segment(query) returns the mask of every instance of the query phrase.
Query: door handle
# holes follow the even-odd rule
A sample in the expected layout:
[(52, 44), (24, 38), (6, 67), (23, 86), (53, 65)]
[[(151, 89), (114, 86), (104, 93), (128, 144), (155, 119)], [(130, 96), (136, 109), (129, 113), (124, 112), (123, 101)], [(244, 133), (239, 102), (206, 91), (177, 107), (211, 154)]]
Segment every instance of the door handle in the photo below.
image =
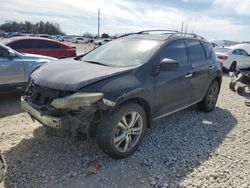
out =
[(193, 73), (187, 73), (185, 76), (185, 78), (189, 78), (193, 76)]
[(212, 64), (210, 67), (209, 65), (209, 70), (213, 70), (214, 68), (214, 66)]

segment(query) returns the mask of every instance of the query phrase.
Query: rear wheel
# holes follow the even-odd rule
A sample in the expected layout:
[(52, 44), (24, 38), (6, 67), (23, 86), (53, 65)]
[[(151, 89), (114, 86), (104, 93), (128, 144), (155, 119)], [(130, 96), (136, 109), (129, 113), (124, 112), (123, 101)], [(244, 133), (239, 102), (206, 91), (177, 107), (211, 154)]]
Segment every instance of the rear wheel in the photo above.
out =
[(124, 158), (132, 154), (137, 148), (141, 142), (143, 138), (146, 126), (147, 121), (145, 113), (142, 107), (135, 103), (127, 103), (117, 108), (118, 109), (114, 113), (110, 114), (106, 114), (103, 120), (98, 127), (97, 132), (97, 138), (98, 144), (101, 149), (112, 157), (119, 159)]
[(209, 112), (213, 110), (215, 107), (218, 97), (220, 88), (219, 85), (218, 81), (213, 81), (211, 85), (210, 85), (206, 94), (203, 100), (199, 103), (198, 104), (199, 109), (205, 112)]

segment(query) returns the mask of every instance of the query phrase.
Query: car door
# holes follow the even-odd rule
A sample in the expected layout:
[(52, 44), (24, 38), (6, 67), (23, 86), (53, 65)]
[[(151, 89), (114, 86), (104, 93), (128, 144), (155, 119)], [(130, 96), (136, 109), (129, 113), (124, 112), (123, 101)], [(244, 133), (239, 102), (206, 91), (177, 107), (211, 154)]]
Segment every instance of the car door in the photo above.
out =
[(18, 56), (14, 57), (10, 57), (9, 54), (8, 50), (5, 49), (0, 47), (0, 85), (12, 84), (16, 84), (25, 82), (25, 79), (24, 66), (22, 61)]
[(234, 49), (232, 52), (232, 58), (235, 62), (236, 61), (237, 65), (237, 69), (238, 68), (240, 69), (245, 68), (245, 58), (242, 53), (242, 50), (240, 49)]
[(155, 77), (156, 101), (156, 116), (160, 116), (176, 111), (189, 105), (191, 96), (190, 70), (192, 70), (191, 66), (188, 61), (186, 45), (184, 40), (177, 40), (167, 45), (160, 53), (159, 56), (159, 61), (160, 61), (166, 58), (168, 59), (172, 59), (178, 62), (179, 66), (176, 71), (162, 71)]
[(17, 51), (23, 53), (28, 53), (35, 54), (33, 50), (33, 40), (31, 39), (22, 39), (20, 40), (19, 40), (12, 42), (9, 44), (8, 45), (8, 46)]
[(53, 57), (54, 57), (58, 58), (60, 54), (59, 55), (59, 50), (60, 46), (56, 43), (48, 40), (42, 40), (36, 39), (38, 40), (34, 40), (34, 42), (33, 47), (37, 54)]
[[(193, 39), (188, 39), (187, 42), (188, 45), (189, 59), (192, 65), (192, 75), (191, 79), (192, 91), (192, 97), (191, 102), (194, 103), (199, 102), (204, 97), (207, 90), (211, 82), (212, 82), (213, 76), (212, 76), (214, 72), (215, 66), (213, 60), (210, 58), (212, 50), (212, 46), (211, 45), (205, 42), (202, 45), (201, 41)], [(206, 46), (206, 51), (205, 49)]]
[(249, 55), (245, 50), (241, 49), (242, 58), (242, 62), (241, 63), (244, 69), (245, 68), (250, 68), (250, 56)]

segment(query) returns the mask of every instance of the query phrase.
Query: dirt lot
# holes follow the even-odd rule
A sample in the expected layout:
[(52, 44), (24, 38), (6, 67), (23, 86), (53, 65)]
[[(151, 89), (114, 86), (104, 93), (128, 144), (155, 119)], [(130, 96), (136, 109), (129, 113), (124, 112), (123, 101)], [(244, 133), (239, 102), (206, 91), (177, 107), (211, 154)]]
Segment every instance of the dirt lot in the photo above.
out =
[[(225, 75), (217, 107), (212, 113), (205, 114), (200, 112), (194, 107), (187, 109), (154, 122), (152, 128), (148, 130), (145, 139), (138, 151), (134, 155), (123, 160), (113, 160), (99, 150), (94, 141), (90, 147), (85, 141), (73, 143), (61, 138), (49, 137), (46, 133), (45, 128), (38, 123), (31, 120), (27, 114), (21, 110), (19, 100), (21, 94), (1, 95), (0, 102), (0, 147), (6, 158), (8, 165), (7, 177), (0, 186), (9, 188), (16, 187), (111, 187), (232, 187), (250, 187), (250, 109), (245, 106), (242, 98), (228, 90), (229, 78)], [(92, 161), (101, 164), (101, 170), (94, 174), (88, 174), (87, 167)]]

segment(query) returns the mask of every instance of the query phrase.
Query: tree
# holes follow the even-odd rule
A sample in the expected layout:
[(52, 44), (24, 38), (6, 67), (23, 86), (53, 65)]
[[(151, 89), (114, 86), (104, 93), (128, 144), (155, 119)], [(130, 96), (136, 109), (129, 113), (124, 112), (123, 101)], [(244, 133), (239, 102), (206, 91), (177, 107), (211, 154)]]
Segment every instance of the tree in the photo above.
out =
[(110, 36), (106, 33), (104, 33), (100, 36), (103, 38), (110, 38)]
[(62, 31), (59, 24), (57, 23), (44, 22), (42, 21), (36, 23), (32, 23), (28, 21), (22, 22), (17, 23), (19, 22), (11, 21), (13, 22), (8, 22), (0, 25), (0, 30), (2, 30), (6, 32), (16, 32), (29, 33), (42, 34), (59, 35), (63, 35), (66, 33), (62, 32)]

